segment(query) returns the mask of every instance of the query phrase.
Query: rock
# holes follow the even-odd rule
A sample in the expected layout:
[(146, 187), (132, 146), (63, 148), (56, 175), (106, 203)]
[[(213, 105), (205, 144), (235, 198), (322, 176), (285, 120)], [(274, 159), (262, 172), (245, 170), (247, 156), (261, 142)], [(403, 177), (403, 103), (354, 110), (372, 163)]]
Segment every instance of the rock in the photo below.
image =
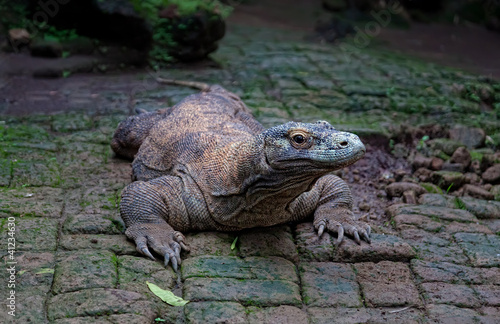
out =
[(465, 170), (465, 166), (459, 163), (456, 163), (444, 162), (442, 168), (443, 171), (456, 172), (464, 172)]
[(452, 163), (458, 163), (463, 165), (465, 169), (469, 167), (471, 163), (471, 155), (467, 148), (463, 147), (458, 147), (452, 155), (450, 159), (451, 164)]
[(470, 165), (469, 168), (470, 171), (475, 173), (476, 174), (480, 174), (481, 172), (481, 165), (480, 161), (476, 160), (473, 160)]
[[(84, 37), (77, 37), (79, 38), (69, 40), (62, 42), (63, 51), (68, 51), (71, 55), (78, 54), (92, 54), (95, 49), (94, 43), (91, 39)], [(108, 54), (110, 49), (113, 49), (113, 46), (108, 48)], [(119, 48), (121, 51), (123, 54), (123, 48)]]
[(460, 142), (453, 140), (445, 138), (435, 138), (437, 139), (433, 139), (426, 142), (430, 147), (433, 151), (441, 151), (445, 153), (446, 155), (450, 156), (454, 153), (457, 148), (464, 145)]
[(435, 1), (427, 0), (419, 1), (407, 0), (404, 0), (400, 1), (403, 6), (409, 10), (416, 10), (428, 13), (435, 13), (443, 9), (443, 5), (445, 1), (441, 0), (433, 0)]
[(476, 148), (484, 146), (486, 135), (483, 129), (479, 128), (455, 127), (457, 128), (450, 129), (449, 134), (450, 139), (460, 142), (467, 146), (469, 149)]
[(494, 165), (496, 160), (497, 160), (494, 154), (484, 154), (481, 160), (481, 164), (480, 167), (483, 172)]
[(18, 28), (13, 28), (15, 29), (10, 29), (8, 32), (8, 36), (11, 43), (14, 48), (18, 48), (21, 46), (19, 45), (27, 44), (30, 42), (30, 38), (31, 36), (27, 30), (26, 29)]
[(408, 204), (417, 204), (417, 194), (412, 190), (408, 191), (405, 191), (403, 194), (403, 201)]
[(444, 160), (442, 159), (437, 157), (433, 157), (431, 161), (430, 168), (432, 170), (433, 170), (437, 171), (442, 169), (444, 162)]
[(37, 57), (56, 58), (62, 56), (63, 50), (61, 43), (54, 41), (47, 41), (39, 39), (35, 39), (30, 46), (30, 51), (31, 55)]
[(494, 199), (494, 195), (488, 191), (480, 187), (469, 184), (465, 184), (463, 188), (464, 188), (464, 195), (480, 199), (488, 200), (492, 200)]
[(402, 181), (402, 180), (407, 174), (406, 170), (402, 169), (397, 169), (399, 170), (395, 170), (394, 173), (395, 180), (398, 182)]
[(345, 38), (347, 35), (355, 33), (355, 31), (351, 22), (333, 17), (331, 19), (324, 21), (318, 21), (314, 27), (315, 35), (319, 41), (328, 42), (333, 43), (339, 39)]
[(465, 183), (470, 184), (479, 184), (481, 181), (481, 177), (475, 173), (471, 173), (469, 172), (464, 174), (465, 178)]
[(322, 7), (327, 10), (336, 12), (338, 11), (342, 11), (346, 9), (347, 9), (348, 5), (346, 1), (344, 0), (323, 0), (322, 3)]
[(437, 185), (441, 188), (445, 190), (450, 190), (454, 191), (461, 187), (465, 180), (464, 174), (458, 172), (444, 171), (437, 171), (432, 174), (431, 179), (433, 183)]
[[(45, 57), (53, 58), (62, 56), (64, 52), (70, 53), (71, 55), (78, 54), (91, 54), (94, 50), (94, 44), (92, 40), (88, 38), (84, 37), (79, 37), (74, 39), (62, 41), (56, 40), (47, 40), (39, 38), (35, 38), (30, 45), (30, 51), (32, 56)], [(120, 47), (120, 51), (123, 52), (123, 48)]]
[(495, 184), (500, 182), (500, 164), (495, 164), (487, 169), (482, 175), (482, 178), (485, 182)]
[(432, 160), (432, 158), (428, 158), (420, 154), (417, 154), (414, 158), (412, 165), (415, 170), (419, 169), (420, 168), (424, 168), (428, 169), (430, 167)]
[(424, 168), (419, 168), (419, 169), (415, 171), (414, 176), (418, 178), (421, 182), (428, 182), (432, 173), (432, 171), (428, 169)]
[(363, 202), (361, 203), (360, 203), (358, 207), (359, 207), (360, 210), (366, 212), (370, 211), (371, 207), (367, 202)]
[(417, 195), (419, 195), (423, 194), (427, 192), (424, 188), (417, 184), (406, 182), (396, 182), (391, 184), (386, 187), (386, 191), (389, 198), (394, 197), (400, 197), (402, 196), (404, 192), (412, 191)]
[[(217, 41), (221, 39), (225, 33), (225, 22), (220, 15), (205, 10), (201, 10), (189, 15), (181, 16), (168, 14), (168, 8), (160, 12), (160, 17), (165, 19), (155, 28), (172, 34), (171, 35), (173, 43), (157, 44), (158, 45), (167, 47), (168, 53), (179, 60), (185, 62), (199, 60), (204, 58), (210, 53), (216, 50), (218, 47)], [(164, 17), (161, 15), (169, 15)]]
[[(52, 1), (44, 5), (50, 10), (57, 11), (57, 14), (46, 12), (50, 17), (46, 23), (58, 29), (74, 29), (78, 35), (84, 36), (119, 45), (142, 50), (146, 50), (151, 46), (153, 31), (151, 25), (135, 11), (134, 7), (130, 1), (126, 0), (101, 1), (87, 0), (82, 0), (80, 1), (64, 1), (64, 6), (60, 0), (59, 3)], [(38, 5), (38, 1), (31, 0), (33, 6)]]

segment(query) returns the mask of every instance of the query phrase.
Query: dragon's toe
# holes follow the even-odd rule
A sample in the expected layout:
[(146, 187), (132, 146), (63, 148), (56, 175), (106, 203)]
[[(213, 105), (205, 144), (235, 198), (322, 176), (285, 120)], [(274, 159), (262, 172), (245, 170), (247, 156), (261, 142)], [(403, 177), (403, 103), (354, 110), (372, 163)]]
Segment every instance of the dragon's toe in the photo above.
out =
[(189, 247), (185, 243), (185, 237), (180, 232), (176, 231), (169, 225), (165, 223), (166, 224), (135, 224), (127, 228), (126, 235), (135, 241), (137, 251), (153, 260), (156, 260), (149, 250), (150, 248), (160, 255), (164, 256), (164, 263), (166, 267), (170, 262), (172, 267), (177, 273), (178, 267), (181, 263), (181, 258), (180, 254), (182, 249), (189, 251)]
[(320, 238), (325, 229), (333, 233), (337, 233), (336, 245), (339, 245), (343, 240), (345, 234), (353, 238), (353, 239), (357, 244), (361, 244), (362, 239), (368, 243), (371, 243), (370, 237), (371, 229), (369, 225), (365, 223), (360, 221), (356, 221), (351, 218), (351, 214), (347, 215), (329, 215), (325, 217), (317, 218), (315, 219), (314, 224), (315, 229), (318, 231), (318, 235)]

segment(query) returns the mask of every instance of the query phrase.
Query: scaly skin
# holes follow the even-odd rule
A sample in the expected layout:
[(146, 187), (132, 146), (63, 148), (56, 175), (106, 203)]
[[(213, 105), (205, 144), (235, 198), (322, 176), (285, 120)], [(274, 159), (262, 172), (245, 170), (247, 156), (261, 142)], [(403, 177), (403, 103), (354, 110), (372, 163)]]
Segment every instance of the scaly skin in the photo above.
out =
[(254, 227), (269, 226), (312, 218), (319, 237), (327, 230), (338, 234), (338, 244), (342, 241), (345, 233), (359, 243), (361, 238), (370, 243), (370, 226), (353, 219), (351, 194), (346, 182), (329, 173), (356, 162), (365, 154), (365, 147), (356, 135), (335, 130), (329, 123), (322, 121), (313, 124), (291, 122), (265, 130), (251, 115), (250, 111), (236, 95), (218, 86), (163, 80), (167, 83), (181, 84), (201, 88), (203, 92), (188, 97), (173, 107), (157, 112), (131, 117), (120, 124), (114, 137), (112, 146), (116, 153), (129, 158), (135, 156), (133, 163), (133, 182), (123, 190), (120, 211), (127, 228), (126, 235), (135, 241), (139, 252), (153, 259), (149, 247), (164, 257), (166, 266), (170, 261), (175, 271), (181, 262), (180, 249), (188, 250), (181, 232), (209, 230), (231, 231)]

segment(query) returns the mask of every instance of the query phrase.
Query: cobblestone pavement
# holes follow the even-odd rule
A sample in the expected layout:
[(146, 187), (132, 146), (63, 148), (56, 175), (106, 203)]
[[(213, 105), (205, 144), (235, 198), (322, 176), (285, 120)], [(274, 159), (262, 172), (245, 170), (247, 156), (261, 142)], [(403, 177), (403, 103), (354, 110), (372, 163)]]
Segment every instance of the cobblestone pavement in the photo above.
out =
[[(73, 78), (46, 84), (61, 86), (50, 91), (33, 89), (25, 92), (24, 97), (0, 103), (0, 179), (1, 255), (4, 260), (0, 274), (1, 323), (152, 323), (156, 322), (197, 323), (498, 323), (500, 319), (500, 217), (498, 204), (472, 200), (470, 209), (465, 210), (446, 203), (446, 195), (425, 194), (420, 205), (393, 205), (373, 225), (373, 243), (357, 245), (350, 240), (335, 248), (328, 234), (317, 240), (311, 222), (232, 233), (203, 232), (186, 234), (192, 251), (184, 256), (180, 278), (169, 268), (138, 255), (133, 244), (123, 235), (124, 227), (117, 210), (121, 190), (130, 182), (130, 167), (128, 162), (113, 157), (109, 144), (115, 126), (128, 115), (133, 99), (137, 107), (151, 110), (177, 102), (195, 90), (155, 85), (149, 73)], [(234, 27), (214, 56), (225, 69), (174, 70), (163, 73), (168, 77), (219, 83), (241, 95), (260, 121), (268, 126), (293, 119), (307, 121), (326, 119), (341, 128), (359, 133), (365, 139), (376, 136), (388, 139), (394, 126), (404, 122), (415, 125), (428, 122), (457, 123), (482, 127), (492, 136), (499, 131), (498, 113), (479, 102), (500, 102), (500, 85), (490, 80), (389, 53), (351, 47), (335, 47), (303, 43), (298, 35), (267, 29)], [(9, 115), (29, 101), (33, 103), (59, 103), (65, 113), (19, 117)], [(167, 306), (147, 289), (146, 280), (191, 301), (184, 307)], [(15, 300), (15, 320), (9, 313)], [(237, 236), (236, 249), (230, 247)], [(15, 288), (8, 283), (15, 278)]]

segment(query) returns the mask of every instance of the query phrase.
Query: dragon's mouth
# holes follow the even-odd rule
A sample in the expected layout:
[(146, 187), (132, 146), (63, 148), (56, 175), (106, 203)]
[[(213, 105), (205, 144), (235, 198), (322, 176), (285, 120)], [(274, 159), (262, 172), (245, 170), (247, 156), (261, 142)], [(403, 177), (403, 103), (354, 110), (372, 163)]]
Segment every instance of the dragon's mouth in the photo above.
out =
[(302, 154), (287, 158), (274, 161), (274, 167), (280, 169), (291, 168), (295, 167), (306, 172), (306, 169), (331, 171), (348, 166), (356, 162), (362, 158), (367, 150), (362, 145), (354, 154), (351, 150), (343, 149), (329, 150), (308, 150), (306, 154)]

